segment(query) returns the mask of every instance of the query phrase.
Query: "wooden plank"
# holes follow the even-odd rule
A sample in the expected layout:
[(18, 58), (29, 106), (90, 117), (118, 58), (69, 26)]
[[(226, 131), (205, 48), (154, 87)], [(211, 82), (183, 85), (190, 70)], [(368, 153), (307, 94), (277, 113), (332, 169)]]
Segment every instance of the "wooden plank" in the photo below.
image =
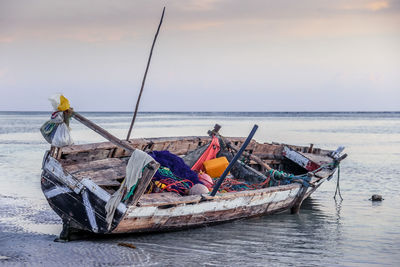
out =
[(189, 204), (193, 204), (197, 203), (202, 200), (202, 196), (200, 195), (196, 195), (182, 196), (178, 194), (172, 192), (168, 192), (166, 193), (158, 193), (144, 194), (139, 200), (140, 205), (141, 207), (146, 206), (157, 206), (170, 205)]
[(64, 166), (75, 164), (82, 163), (108, 158), (110, 156), (111, 150), (105, 149), (106, 150), (99, 149), (101, 150), (95, 150), (89, 151), (76, 153), (72, 154), (63, 154), (60, 159), (61, 164)]
[[(263, 158), (263, 162), (264, 162), (269, 165), (280, 164), (281, 162), (281, 160), (264, 160)], [(252, 160), (250, 160), (249, 164), (252, 165), (257, 165), (258, 163), (256, 161)]]
[(158, 203), (165, 203), (174, 202), (179, 200), (183, 197), (174, 192), (163, 192), (161, 193), (157, 193), (143, 194), (140, 198), (138, 203), (140, 203), (140, 206), (146, 205), (150, 205)]
[(87, 171), (78, 172), (74, 174), (74, 178), (75, 177), (80, 180), (84, 178), (89, 178), (97, 184), (100, 185), (100, 183), (104, 184), (105, 183), (115, 185), (118, 183), (118, 186), (120, 183), (115, 180), (122, 179), (126, 176), (126, 166), (120, 165), (122, 166), (115, 167), (113, 168), (94, 171), (91, 170)]
[(127, 160), (125, 160), (117, 158), (105, 158), (107, 159), (98, 160), (70, 165), (64, 167), (65, 170), (72, 174), (79, 172), (88, 171), (92, 170), (93, 171), (110, 168), (118, 167), (122, 166), (126, 166), (127, 162)]
[[(143, 147), (150, 143), (153, 143), (162, 149), (174, 150), (178, 149), (179, 150), (184, 149), (188, 146), (188, 150), (193, 150), (200, 146), (205, 144), (210, 141), (210, 137), (202, 136), (193, 136), (189, 137), (181, 137), (147, 138), (146, 139), (140, 138), (134, 139), (130, 139), (129, 142), (132, 147), (137, 148), (143, 150)], [(89, 151), (97, 149), (112, 149), (116, 147), (115, 145), (110, 142), (105, 142), (101, 143), (79, 145), (70, 146), (63, 148), (63, 154), (69, 154)], [(261, 144), (256, 142), (253, 139), (248, 150), (253, 150), (253, 154), (276, 154), (276, 150), (282, 150), (282, 145), (273, 144), (265, 143)], [(224, 137), (233, 143), (238, 142), (238, 144), (243, 142), (245, 138), (235, 137)]]
[[(189, 137), (188, 136), (184, 137), (171, 137), (155, 138), (151, 138), (143, 139), (145, 138), (130, 139), (129, 143), (131, 147), (143, 150), (146, 145), (153, 143), (155, 147), (165, 150), (165, 149), (173, 151), (176, 150), (187, 152), (188, 151), (196, 149), (197, 147), (205, 144), (210, 141), (210, 137), (204, 136), (193, 136)], [(69, 154), (78, 154), (84, 152), (90, 152), (94, 150), (111, 150), (116, 148), (116, 145), (110, 142), (102, 142), (100, 143), (86, 144), (78, 145), (74, 145), (63, 148), (62, 153), (63, 154), (62, 158), (65, 159), (70, 157)], [(114, 154), (120, 154), (124, 156), (129, 156), (130, 152), (123, 149), (118, 148)], [(231, 140), (240, 140), (244, 138), (226, 138)], [(126, 153), (122, 153), (121, 149), (122, 150)]]
[[(107, 150), (115, 156), (113, 157), (121, 157), (130, 156), (131, 152), (127, 151), (124, 149), (116, 147), (117, 146), (110, 142), (101, 142), (103, 143), (86, 144), (69, 146), (63, 148), (62, 159), (68, 159), (77, 158), (81, 155), (88, 155), (94, 151), (103, 150)], [(129, 144), (134, 148), (142, 150), (149, 144), (158, 144), (157, 147), (164, 150), (169, 146), (174, 146), (174, 143), (179, 142), (186, 143), (189, 151), (189, 147), (193, 150), (197, 148), (199, 142), (205, 142), (209, 141), (209, 137), (203, 137), (193, 136), (191, 137), (175, 137), (153, 138), (146, 139), (142, 138), (132, 139), (129, 140)], [(90, 152), (86, 154), (79, 154), (83, 152)], [(112, 150), (117, 149), (114, 151)]]
[(73, 190), (78, 194), (82, 189), (82, 184), (73, 176), (64, 170), (62, 166), (59, 161), (49, 155), (47, 155), (47, 156), (44, 163), (42, 167), (44, 171), (46, 171), (52, 174), (53, 175), (64, 184), (68, 186), (69, 188)]
[(318, 164), (318, 165), (322, 165), (333, 162), (333, 159), (330, 157), (326, 155), (316, 154), (310, 153), (298, 152), (310, 160)]
[(154, 175), (158, 169), (160, 165), (157, 161), (153, 161), (149, 163), (148, 164), (145, 169), (144, 169), (142, 178), (140, 179), (138, 183), (133, 197), (130, 203), (129, 204), (133, 206), (135, 206), (140, 198), (144, 193), (152, 179)]
[(83, 152), (91, 151), (97, 149), (111, 149), (116, 147), (113, 143), (109, 142), (99, 142), (101, 143), (82, 144), (78, 145), (74, 145), (63, 147), (62, 151), (64, 155), (65, 154), (72, 154), (76, 153)]
[(113, 187), (116, 189), (112, 189), (105, 190), (111, 195), (112, 195), (120, 185), (121, 183), (116, 180), (100, 179), (91, 180), (99, 186), (103, 187)]
[(284, 156), (294, 162), (308, 171), (313, 171), (319, 168), (321, 166), (320, 165), (306, 157), (302, 154), (301, 153), (290, 148), (286, 146), (284, 148)]

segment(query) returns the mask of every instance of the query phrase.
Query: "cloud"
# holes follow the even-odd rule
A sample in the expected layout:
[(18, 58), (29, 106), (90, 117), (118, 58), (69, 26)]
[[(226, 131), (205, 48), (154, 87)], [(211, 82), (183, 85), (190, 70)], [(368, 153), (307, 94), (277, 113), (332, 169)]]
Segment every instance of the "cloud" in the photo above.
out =
[(0, 43), (5, 43), (22, 42), (31, 40), (50, 41), (70, 40), (85, 43), (116, 42), (119, 42), (125, 39), (130, 39), (135, 37), (139, 34), (135, 30), (121, 25), (120, 27), (113, 26), (107, 27), (99, 27), (88, 25), (82, 25), (81, 27), (71, 26), (65, 26), (61, 29), (57, 26), (48, 25), (47, 27), (32, 29), (28, 27), (15, 31), (10, 37), (7, 33), (3, 33), (4, 36), (0, 36)]
[(372, 1), (358, 0), (354, 0), (352, 1), (346, 1), (341, 7), (341, 9), (349, 11), (378, 11), (386, 9), (389, 9), (390, 7), (389, 1), (384, 0)]
[(7, 72), (8, 72), (8, 68), (0, 68), (0, 79), (6, 76)]
[(126, 38), (135, 36), (134, 33), (127, 30), (111, 28), (106, 29), (96, 28), (82, 28), (78, 29), (72, 29), (64, 33), (60, 33), (56, 38), (74, 40), (85, 43), (109, 42), (118, 42)]
[[(299, 31), (301, 35), (311, 36), (316, 31), (318, 35), (335, 30), (330, 27), (337, 21), (343, 31), (348, 32), (352, 25), (342, 25), (341, 21), (347, 21), (352, 16), (361, 21), (371, 21), (370, 18), (386, 15), (392, 16), (391, 11), (397, 17), (399, 13), (399, 5), (389, 0), (346, 0), (326, 1), (314, 0), (290, 1), (286, 0), (276, 1), (254, 0), (247, 1), (207, 0), (172, 0), (167, 2), (161, 1), (114, 1), (98, 0), (94, 6), (92, 1), (63, 1), (39, 0), (33, 4), (29, 0), (19, 4), (14, 1), (4, 0), (0, 12), (0, 43), (15, 42), (15, 39), (22, 40), (27, 40), (31, 38), (42, 40), (68, 39), (83, 42), (114, 42), (142, 34), (146, 35), (153, 29), (159, 18), (162, 6), (165, 4), (167, 8), (164, 27), (185, 31), (197, 31), (223, 27), (228, 28), (232, 25), (247, 25), (252, 24), (260, 30), (262, 25), (270, 30), (277, 25), (275, 32), (282, 25), (286, 28), (282, 31), (289, 32), (297, 29), (296, 25), (302, 24), (304, 31)], [(329, 25), (328, 29), (311, 24), (315, 22)]]
[(12, 43), (15, 39), (14, 37), (8, 36), (0, 36), (0, 43)]
[(182, 8), (182, 10), (199, 11), (208, 11), (214, 9), (219, 2), (221, 2), (221, 0), (205, 0), (201, 1), (197, 0), (189, 0), (191, 1), (186, 0), (185, 3), (185, 4), (180, 3), (176, 3), (177, 5), (175, 6)]
[(224, 24), (222, 21), (209, 21), (207, 22), (197, 22), (180, 25), (179, 28), (186, 31), (192, 31), (192, 30), (196, 31), (201, 30), (205, 30), (209, 28), (214, 28), (220, 26)]
[(389, 3), (386, 1), (374, 1), (376, 2), (371, 2), (366, 5), (366, 8), (373, 11), (380, 11), (378, 10), (389, 8)]

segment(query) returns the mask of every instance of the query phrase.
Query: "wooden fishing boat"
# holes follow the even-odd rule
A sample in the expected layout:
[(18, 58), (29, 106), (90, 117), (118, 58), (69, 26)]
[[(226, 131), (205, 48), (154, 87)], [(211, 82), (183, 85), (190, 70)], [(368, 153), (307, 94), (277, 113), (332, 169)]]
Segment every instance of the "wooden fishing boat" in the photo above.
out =
[[(77, 229), (102, 234), (147, 232), (175, 230), (225, 222), (233, 220), (276, 213), (289, 210), (293, 213), (297, 213), (304, 199), (308, 197), (324, 182), (332, 177), (339, 163), (346, 155), (340, 156), (343, 147), (335, 151), (324, 150), (319, 148), (273, 143), (259, 143), (252, 139), (245, 151), (248, 158), (247, 167), (262, 177), (268, 167), (293, 174), (297, 177), (308, 177), (307, 179), (295, 181), (289, 184), (272, 186), (258, 189), (234, 192), (218, 193), (214, 196), (209, 194), (189, 195), (183, 196), (172, 192), (144, 193), (159, 165), (156, 161), (149, 162), (143, 170), (143, 175), (136, 188), (134, 195), (118, 204), (111, 225), (107, 225), (105, 206), (111, 196), (120, 186), (125, 176), (125, 169), (130, 156), (134, 149), (145, 151), (167, 150), (176, 155), (183, 157), (211, 142), (210, 136), (132, 139), (126, 142), (117, 139), (104, 130), (75, 114), (78, 119), (110, 140), (110, 142), (76, 145), (59, 148), (53, 147), (45, 154), (42, 167), (41, 184), (45, 196), (53, 210), (62, 218), (64, 225), (60, 238), (67, 241), (72, 230)], [(225, 137), (223, 141), (234, 147), (242, 146), (246, 138), (236, 137)]]
[[(323, 150), (318, 148), (272, 143), (259, 143), (251, 139), (258, 126), (254, 126), (248, 138), (233, 137), (227, 138), (219, 134), (220, 125), (216, 125), (212, 131), (208, 131), (209, 136), (133, 139), (129, 139), (136, 116), (155, 42), (158, 35), (165, 11), (164, 7), (161, 18), (150, 52), (135, 110), (126, 141), (120, 140), (78, 113), (69, 108), (69, 102), (55, 108), (64, 112), (63, 118), (73, 117), (111, 142), (66, 146), (61, 148), (53, 147), (45, 154), (42, 166), (41, 186), (45, 196), (53, 210), (62, 218), (64, 227), (59, 240), (68, 240), (73, 229), (101, 234), (129, 233), (174, 230), (218, 223), (244, 218), (271, 214), (289, 210), (297, 214), (304, 199), (308, 197), (325, 181), (331, 178), (340, 163), (347, 155), (341, 155), (343, 146), (334, 151)], [(137, 162), (136, 154), (149, 156), (141, 151), (149, 152), (167, 150), (176, 157), (198, 160), (197, 154), (212, 141), (210, 137), (219, 139), (230, 162), (214, 186), (212, 192), (186, 195), (172, 192), (155, 192), (147, 190), (160, 164), (153, 159), (139, 168), (141, 177), (134, 186), (126, 187), (131, 173), (126, 171), (132, 162)], [(236, 181), (248, 186), (248, 189), (217, 193), (230, 170), (235, 176)], [(54, 125), (44, 128), (45, 138), (49, 138)], [(243, 155), (246, 157), (246, 163), (236, 161)]]

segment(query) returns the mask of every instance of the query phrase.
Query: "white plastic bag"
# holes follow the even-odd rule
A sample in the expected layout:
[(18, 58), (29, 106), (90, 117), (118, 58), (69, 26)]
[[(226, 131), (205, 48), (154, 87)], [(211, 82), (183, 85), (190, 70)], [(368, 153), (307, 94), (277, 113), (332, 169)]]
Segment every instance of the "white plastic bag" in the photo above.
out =
[(59, 124), (52, 140), (52, 142), (51, 144), (56, 147), (61, 147), (68, 146), (73, 144), (73, 141), (70, 135), (69, 129), (67, 125), (64, 123), (60, 123), (62, 124)]
[[(46, 141), (50, 143), (52, 146), (59, 147), (68, 146), (73, 144), (73, 141), (70, 135), (70, 130), (68, 126), (71, 112), (70, 111), (70, 104), (68, 99), (61, 94), (56, 94), (49, 98), (55, 112), (52, 115), (50, 120), (44, 123), (40, 129), (41, 132)], [(64, 121), (64, 112), (68, 117)]]
[(59, 93), (50, 97), (49, 100), (51, 102), (54, 111), (65, 111), (69, 109), (70, 108), (70, 104), (68, 99), (64, 97), (61, 93)]
[(58, 106), (60, 103), (60, 98), (61, 94), (56, 94), (47, 99), (50, 101), (50, 102), (52, 106), (54, 111), (58, 111)]
[(54, 112), (49, 120), (44, 123), (40, 129), (40, 131), (45, 139), (48, 143), (52, 144), (52, 140), (54, 136), (59, 125), (64, 122), (64, 117), (63, 112)]
[(50, 121), (54, 123), (59, 124), (64, 122), (64, 117), (63, 112), (57, 111), (59, 112), (54, 112), (51, 117)]

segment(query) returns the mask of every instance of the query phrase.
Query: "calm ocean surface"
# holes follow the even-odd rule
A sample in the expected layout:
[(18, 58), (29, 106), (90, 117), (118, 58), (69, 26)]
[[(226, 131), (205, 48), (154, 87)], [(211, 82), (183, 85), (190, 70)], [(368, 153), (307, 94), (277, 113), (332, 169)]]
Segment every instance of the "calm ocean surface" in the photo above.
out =
[[(39, 128), (51, 115), (46, 112), (0, 112), (0, 266), (49, 266), (114, 265), (118, 266), (141, 265), (182, 266), (213, 265), (277, 266), (400, 266), (400, 113), (181, 113), (140, 113), (131, 137), (146, 137), (203, 135), (217, 123), (222, 125), (221, 133), (226, 136), (247, 136), (254, 124), (259, 124), (259, 129), (254, 138), (259, 141), (307, 145), (313, 143), (317, 147), (335, 149), (340, 145), (344, 145), (349, 156), (341, 165), (340, 182), (343, 201), (333, 200), (337, 178), (323, 184), (303, 205), (299, 215), (282, 214), (237, 221), (210, 227), (168, 233), (140, 235), (128, 235), (55, 244), (53, 240), (61, 230), (61, 220), (49, 207), (40, 189), (41, 162), (44, 152), (49, 146), (40, 135)], [(122, 139), (126, 136), (131, 117), (131, 113), (81, 113)], [(104, 141), (104, 139), (73, 120), (71, 124), (73, 138), (77, 144)], [(382, 194), (384, 202), (374, 203), (368, 200), (372, 194)], [(134, 249), (117, 246), (118, 242), (130, 242), (138, 248)]]

